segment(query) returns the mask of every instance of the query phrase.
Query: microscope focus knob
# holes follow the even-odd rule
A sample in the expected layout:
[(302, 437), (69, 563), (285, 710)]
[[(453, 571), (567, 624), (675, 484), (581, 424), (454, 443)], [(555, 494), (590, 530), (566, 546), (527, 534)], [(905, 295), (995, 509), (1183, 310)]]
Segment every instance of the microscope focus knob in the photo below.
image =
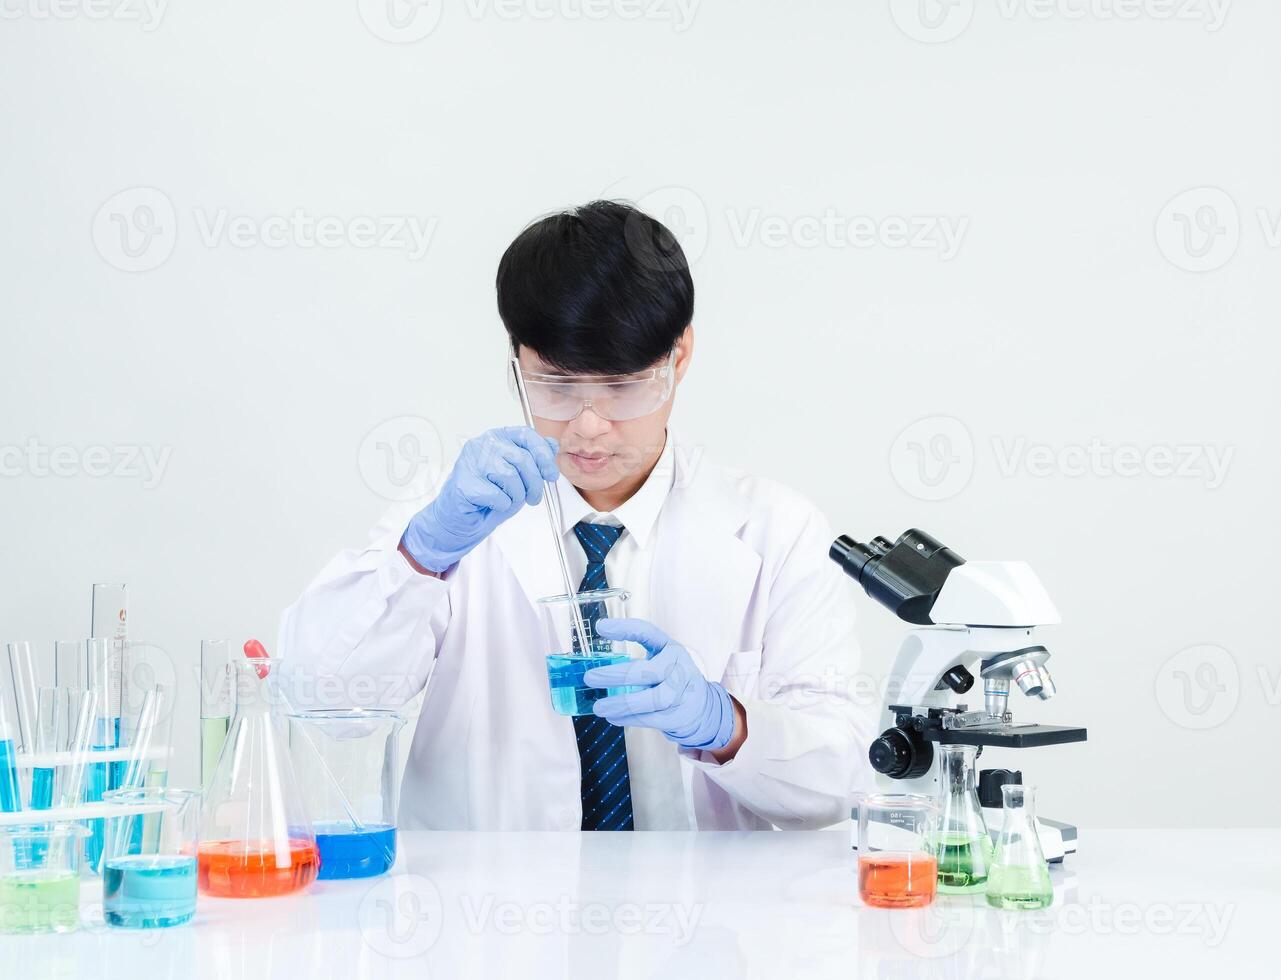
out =
[(932, 746), (917, 732), (899, 727), (886, 729), (869, 747), (869, 760), (874, 770), (894, 779), (908, 779), (920, 776), (927, 772), (933, 760)]
[(962, 665), (956, 665), (947, 671), (942, 678), (943, 683), (955, 693), (961, 694), (968, 692), (974, 685), (974, 677), (970, 671)]

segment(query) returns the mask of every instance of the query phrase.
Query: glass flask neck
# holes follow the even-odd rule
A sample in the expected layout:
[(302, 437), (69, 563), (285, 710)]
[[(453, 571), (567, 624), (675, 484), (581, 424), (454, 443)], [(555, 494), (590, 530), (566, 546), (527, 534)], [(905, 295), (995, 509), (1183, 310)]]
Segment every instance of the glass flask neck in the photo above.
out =
[(945, 745), (940, 748), (940, 780), (943, 788), (948, 791), (971, 790), (976, 788), (976, 771), (977, 747), (968, 745)]
[(233, 719), (245, 716), (267, 714), (278, 706), (279, 696), (276, 678), (277, 670), (273, 670), (272, 661), (265, 659), (245, 659), (233, 661)]

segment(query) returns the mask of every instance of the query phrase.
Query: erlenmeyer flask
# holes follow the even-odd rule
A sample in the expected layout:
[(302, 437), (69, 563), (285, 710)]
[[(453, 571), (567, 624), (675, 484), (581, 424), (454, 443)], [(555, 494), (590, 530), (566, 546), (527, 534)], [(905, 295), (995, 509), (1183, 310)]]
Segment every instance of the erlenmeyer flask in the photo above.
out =
[(940, 749), (940, 787), (939, 791), (940, 829), (937, 852), (940, 892), (961, 893), (981, 891), (987, 884), (993, 849), (977, 794), (975, 766), (977, 747), (969, 745), (942, 745)]
[(320, 861), (313, 830), (294, 776), (283, 715), (277, 708), (278, 698), (271, 661), (264, 659), (235, 661), (235, 711), (204, 802), (198, 852), (198, 882), (201, 892), (218, 897), (263, 897), (285, 894), (307, 887), (317, 876)]
[(1042, 909), (1051, 906), (1053, 893), (1049, 872), (1036, 830), (1034, 788), (1008, 782), (1003, 788), (1003, 827), (996, 844), (995, 857), (988, 881), (987, 900), (989, 905), (1002, 909)]

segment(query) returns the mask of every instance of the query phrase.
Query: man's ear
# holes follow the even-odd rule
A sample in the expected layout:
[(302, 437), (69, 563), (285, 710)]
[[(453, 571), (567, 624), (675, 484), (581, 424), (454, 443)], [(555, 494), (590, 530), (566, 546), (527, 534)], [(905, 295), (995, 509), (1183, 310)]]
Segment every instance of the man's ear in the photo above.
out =
[(693, 352), (694, 344), (694, 329), (691, 322), (684, 330), (676, 345), (677, 353), (675, 368), (676, 368), (676, 382), (680, 382), (688, 369)]

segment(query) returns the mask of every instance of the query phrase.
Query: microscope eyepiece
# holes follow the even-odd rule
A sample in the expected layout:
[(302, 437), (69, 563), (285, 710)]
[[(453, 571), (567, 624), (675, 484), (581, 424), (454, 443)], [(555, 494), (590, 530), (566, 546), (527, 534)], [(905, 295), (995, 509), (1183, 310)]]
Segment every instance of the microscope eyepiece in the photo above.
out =
[(907, 623), (930, 625), (929, 612), (950, 571), (965, 560), (923, 531), (909, 528), (893, 544), (883, 536), (874, 537), (869, 544), (862, 544), (846, 534), (838, 537), (829, 550), (829, 557), (861, 585), (868, 595), (888, 608)]

